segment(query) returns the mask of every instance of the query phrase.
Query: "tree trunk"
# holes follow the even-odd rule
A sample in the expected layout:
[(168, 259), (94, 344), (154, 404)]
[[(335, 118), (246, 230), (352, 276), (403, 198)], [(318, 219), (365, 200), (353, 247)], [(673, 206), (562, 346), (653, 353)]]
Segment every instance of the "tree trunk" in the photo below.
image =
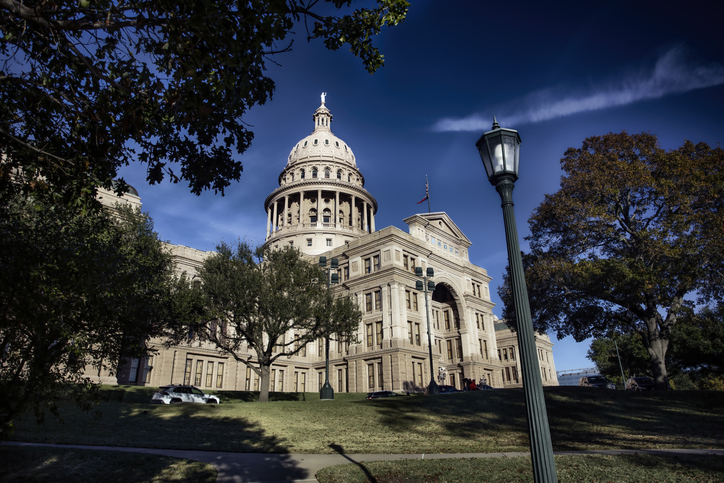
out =
[(270, 368), (271, 364), (267, 362), (263, 363), (260, 363), (260, 389), (259, 402), (269, 402), (269, 392), (270, 372)]
[(669, 340), (662, 338), (658, 333), (654, 335), (650, 335), (646, 347), (651, 359), (651, 372), (653, 376), (655, 384), (655, 390), (668, 390), (668, 377), (665, 359), (666, 353), (668, 348)]

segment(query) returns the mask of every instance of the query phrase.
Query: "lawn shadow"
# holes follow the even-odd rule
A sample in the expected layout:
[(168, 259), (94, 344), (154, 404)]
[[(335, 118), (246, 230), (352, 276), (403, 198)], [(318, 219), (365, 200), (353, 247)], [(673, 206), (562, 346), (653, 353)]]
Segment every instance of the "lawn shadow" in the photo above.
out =
[(340, 445), (336, 444), (330, 444), (329, 447), (330, 448), (361, 469), (365, 475), (366, 479), (371, 483), (378, 483), (374, 477), (369, 471), (363, 463), (354, 460), (345, 454), (344, 448)]

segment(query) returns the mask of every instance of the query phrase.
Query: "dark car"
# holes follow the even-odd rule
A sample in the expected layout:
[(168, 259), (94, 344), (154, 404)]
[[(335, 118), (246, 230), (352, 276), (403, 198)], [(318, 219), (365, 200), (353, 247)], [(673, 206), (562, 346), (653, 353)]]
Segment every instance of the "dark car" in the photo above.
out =
[(440, 386), (439, 387), (439, 394), (443, 394), (457, 393), (462, 392), (453, 386), (447, 385), (442, 385)]
[(400, 395), (393, 391), (374, 391), (376, 392), (371, 392), (367, 394), (366, 399), (372, 399), (383, 398), (399, 396)]
[(649, 377), (631, 377), (626, 381), (625, 390), (641, 391), (648, 390), (653, 390), (655, 384), (653, 379)]
[(616, 386), (609, 380), (603, 376), (599, 375), (595, 375), (591, 376), (584, 376), (579, 379), (579, 386), (589, 387), (593, 387), (611, 389), (616, 389)]

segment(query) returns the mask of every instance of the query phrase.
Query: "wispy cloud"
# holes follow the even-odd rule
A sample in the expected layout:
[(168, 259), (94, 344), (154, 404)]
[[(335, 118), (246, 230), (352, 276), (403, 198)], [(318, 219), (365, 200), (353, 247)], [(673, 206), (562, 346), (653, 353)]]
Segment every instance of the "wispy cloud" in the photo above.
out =
[[(683, 93), (694, 90), (724, 84), (724, 65), (717, 63), (706, 65), (696, 65), (688, 61), (685, 49), (679, 46), (671, 49), (659, 57), (653, 67), (644, 68), (610, 79), (582, 92), (571, 93), (569, 88), (565, 93), (560, 89), (546, 89), (529, 94), (514, 106), (500, 106), (496, 111), (497, 117), (510, 125), (516, 125), (539, 122), (585, 112), (627, 105), (641, 101), (660, 98), (669, 95)], [(474, 131), (489, 130), (492, 117), (492, 113), (478, 113), (462, 118), (442, 118), (432, 128), (436, 131)]]

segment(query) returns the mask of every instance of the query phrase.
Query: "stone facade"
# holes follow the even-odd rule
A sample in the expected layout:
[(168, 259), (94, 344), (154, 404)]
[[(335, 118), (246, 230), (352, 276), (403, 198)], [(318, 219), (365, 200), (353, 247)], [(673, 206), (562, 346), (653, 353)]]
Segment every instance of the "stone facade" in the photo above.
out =
[[(294, 146), (279, 177), (279, 186), (263, 202), (267, 217), (266, 245), (272, 247), (292, 245), (316, 263), (319, 256), (339, 259), (339, 283), (334, 290), (340, 295), (352, 296), (363, 312), (355, 343), (332, 343), (330, 349), (330, 383), (336, 392), (364, 392), (376, 390), (423, 391), (433, 377), (439, 382), (461, 388), (463, 378), (482, 379), (496, 388), (520, 385), (515, 335), (493, 315), (487, 271), (469, 262), (470, 241), (445, 212), (416, 214), (405, 219), (409, 232), (393, 227), (375, 230), (376, 199), (364, 189), (364, 180), (350, 147), (331, 132), (332, 115), (323, 102), (313, 115), (314, 131)], [(212, 390), (259, 390), (259, 377), (244, 364), (226, 356), (220, 356), (210, 343), (193, 337), (188, 343), (166, 349), (160, 341), (153, 341), (157, 354), (144, 360), (125, 361), (118, 374), (118, 383), (156, 386), (185, 383)], [(270, 391), (319, 391), (325, 380), (324, 340), (319, 340), (306, 346), (298, 355), (278, 359), (272, 367)], [(192, 275), (210, 253), (170, 244), (179, 269)], [(555, 376), (550, 339), (542, 334), (537, 339), (544, 384), (554, 384)], [(431, 293), (416, 290), (415, 267), (434, 269), (435, 290)], [(433, 374), (429, 374), (428, 323), (433, 357)], [(255, 354), (242, 348), (243, 358), (254, 362)]]

